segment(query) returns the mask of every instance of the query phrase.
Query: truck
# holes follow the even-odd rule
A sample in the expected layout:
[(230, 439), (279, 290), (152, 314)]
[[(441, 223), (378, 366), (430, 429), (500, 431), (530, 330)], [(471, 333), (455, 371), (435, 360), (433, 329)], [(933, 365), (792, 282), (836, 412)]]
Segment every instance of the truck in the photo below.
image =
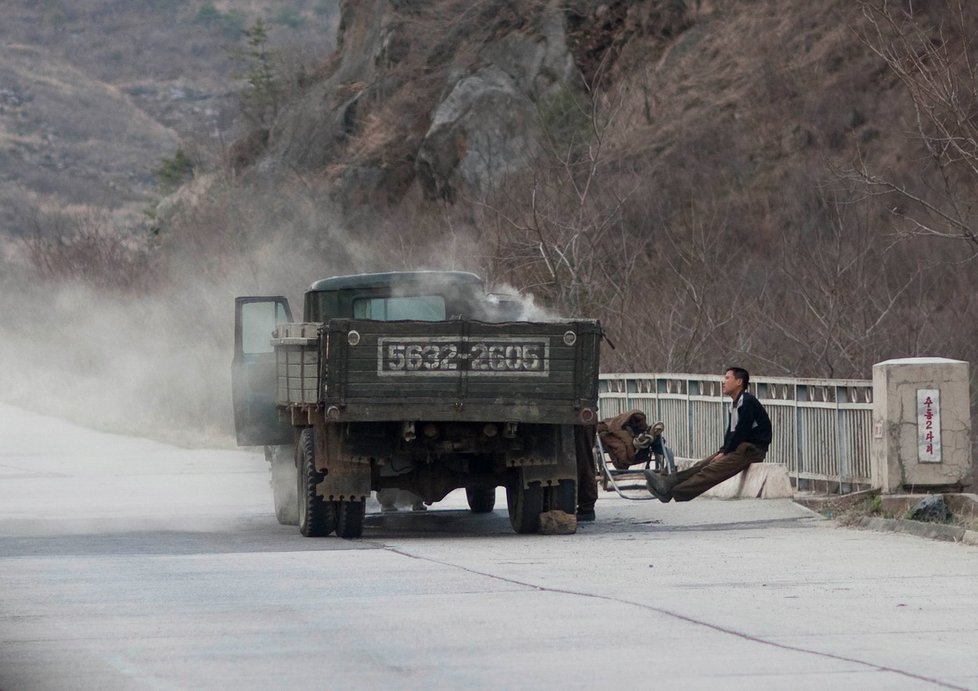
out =
[(275, 511), (280, 522), (297, 524), (303, 536), (361, 537), (369, 493), (393, 488), (409, 491), (431, 506), (456, 489), (464, 489), (470, 510), (479, 514), (494, 511), (497, 487), (504, 487), (512, 529), (522, 534), (539, 532), (541, 514), (552, 510), (576, 514), (578, 456), (590, 451), (590, 436), (597, 421), (600, 323), (589, 319), (521, 320), (519, 299), (487, 294), (480, 276), (462, 271), (403, 271), (330, 277), (313, 282), (304, 294), (302, 321), (295, 321), (285, 296), (244, 296), (235, 298), (234, 355), (232, 362), (232, 394), (237, 445), (264, 447), (270, 464)]

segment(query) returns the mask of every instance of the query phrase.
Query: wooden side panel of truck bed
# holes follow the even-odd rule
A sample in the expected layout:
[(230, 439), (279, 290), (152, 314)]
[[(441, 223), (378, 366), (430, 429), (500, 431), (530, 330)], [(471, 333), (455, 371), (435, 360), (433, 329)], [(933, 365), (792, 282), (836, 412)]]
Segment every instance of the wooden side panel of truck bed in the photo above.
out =
[(353, 421), (368, 420), (474, 420), (569, 424), (591, 424), (584, 411), (596, 411), (600, 325), (594, 321), (488, 323), (470, 320), (435, 322), (412, 321), (386, 322), (344, 319), (327, 322), (322, 347), (324, 403), (328, 419)]

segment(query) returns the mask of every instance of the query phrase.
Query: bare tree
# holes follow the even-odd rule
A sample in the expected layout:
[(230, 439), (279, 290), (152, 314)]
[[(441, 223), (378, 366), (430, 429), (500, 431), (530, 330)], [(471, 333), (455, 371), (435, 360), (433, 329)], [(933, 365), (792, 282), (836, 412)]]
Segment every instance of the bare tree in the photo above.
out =
[(621, 92), (603, 95), (588, 84), (582, 92), (569, 87), (555, 92), (539, 105), (537, 121), (541, 135), (541, 154), (526, 173), (515, 175), (477, 202), (483, 220), (493, 229), (488, 270), (489, 276), (538, 295), (560, 312), (577, 315), (592, 314), (610, 309), (626, 310), (628, 284), (643, 253), (642, 242), (624, 226), (624, 205), (638, 187), (638, 181), (615, 170), (621, 156), (608, 146), (609, 132), (619, 123)]
[(774, 290), (769, 291), (758, 314), (766, 332), (777, 347), (770, 349), (768, 356), (783, 372), (832, 377), (862, 377), (888, 347), (902, 347), (914, 352), (909, 336), (927, 315), (923, 313), (912, 319), (906, 309), (922, 291), (928, 263), (909, 248), (884, 242), (884, 236), (873, 227), (874, 210), (865, 205), (853, 203), (828, 190), (817, 190), (816, 226), (809, 233), (783, 232), (780, 242)]
[(978, 255), (978, 119), (978, 52), (975, 44), (978, 10), (965, 0), (949, 0), (932, 7), (929, 12), (918, 10), (915, 2), (860, 2), (866, 25), (857, 31), (864, 44), (880, 58), (909, 94), (915, 119), (915, 133), (932, 165), (933, 176), (922, 177), (922, 183), (917, 188), (874, 172), (861, 158), (855, 172), (874, 192), (891, 198), (890, 213), (906, 222), (904, 233), (963, 241)]

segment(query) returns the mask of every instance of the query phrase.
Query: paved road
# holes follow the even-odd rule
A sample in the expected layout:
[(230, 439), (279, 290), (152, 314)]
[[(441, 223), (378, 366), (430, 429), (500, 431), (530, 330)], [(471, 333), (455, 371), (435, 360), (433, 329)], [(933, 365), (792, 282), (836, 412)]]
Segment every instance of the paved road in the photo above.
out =
[(493, 515), (470, 515), (456, 494), (425, 514), (369, 515), (363, 540), (307, 539), (273, 521), (265, 460), (250, 452), (181, 449), (145, 440), (106, 435), (0, 405), (0, 689), (153, 689), (490, 688), (875, 689), (978, 688), (978, 548), (837, 528), (788, 501), (697, 501), (684, 505), (626, 501), (605, 495), (598, 503), (599, 520), (572, 537), (517, 536), (510, 531), (502, 501)]

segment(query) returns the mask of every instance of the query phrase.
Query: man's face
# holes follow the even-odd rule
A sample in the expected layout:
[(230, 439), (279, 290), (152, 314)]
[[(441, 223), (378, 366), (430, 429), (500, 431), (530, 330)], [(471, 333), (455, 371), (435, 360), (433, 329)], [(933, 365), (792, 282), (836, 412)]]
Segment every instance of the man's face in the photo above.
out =
[(742, 389), (742, 380), (735, 377), (732, 371), (729, 370), (725, 372), (722, 387), (723, 394), (727, 396), (734, 396)]

